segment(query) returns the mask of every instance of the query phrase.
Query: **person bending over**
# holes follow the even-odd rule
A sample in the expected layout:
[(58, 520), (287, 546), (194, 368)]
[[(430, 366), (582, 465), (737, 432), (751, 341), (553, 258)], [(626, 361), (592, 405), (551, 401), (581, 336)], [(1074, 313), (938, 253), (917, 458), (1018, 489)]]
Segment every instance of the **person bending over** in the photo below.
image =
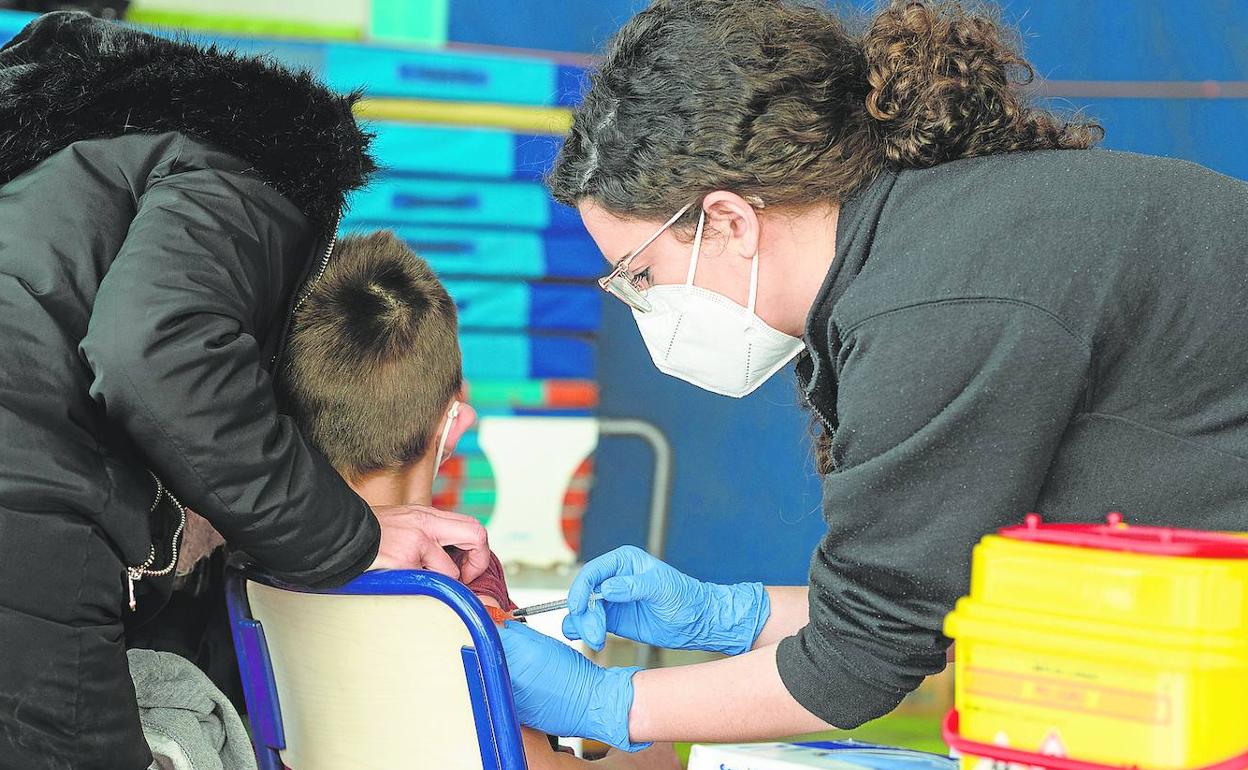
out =
[[(430, 504), (437, 470), (475, 420), (475, 410), (465, 402), (455, 303), (427, 264), (391, 233), (381, 232), (342, 239), (336, 246), (326, 271), (294, 315), (287, 365), (279, 375), (279, 392), (304, 435), (321, 451), (357, 494), (371, 505)], [(658, 769), (680, 767), (668, 743), (635, 754), (613, 753), (594, 765), (600, 768)], [(574, 767), (584, 761), (554, 750), (545, 734), (523, 727), (522, 735), (530, 769)], [(487, 572), (468, 584), (485, 605), (514, 610), (498, 560), (491, 554)], [(447, 559), (460, 557), (452, 548)]]
[(125, 653), (131, 630), (158, 621), (173, 585), (170, 568), (184, 503), (200, 511), (232, 544), (285, 582), (318, 588), (343, 584), (372, 566), (449, 568), (441, 545), (465, 547), (465, 578), (479, 575), (487, 560), (485, 530), (473, 519), (415, 507), (369, 509), (277, 409), (270, 377), (283, 353), (290, 310), (315, 275), (348, 194), (366, 183), (375, 165), (351, 108), (356, 96), (336, 94), (306, 72), (286, 69), (269, 60), (159, 37), (78, 13), (49, 13), (35, 19), (0, 48), (0, 646), (0, 767), (24, 770), (135, 770), (151, 763)]

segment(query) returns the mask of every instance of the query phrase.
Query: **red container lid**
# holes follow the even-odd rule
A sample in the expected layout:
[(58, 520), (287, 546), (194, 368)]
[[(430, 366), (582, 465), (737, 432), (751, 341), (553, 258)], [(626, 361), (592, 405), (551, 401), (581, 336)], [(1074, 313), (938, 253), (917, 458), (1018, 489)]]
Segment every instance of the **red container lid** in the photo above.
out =
[[(979, 758), (993, 760), (992, 767), (1005, 766), (1009, 767), (1040, 768), (1047, 770), (1141, 770), (1138, 766), (1109, 765), (1089, 762), (1067, 757), (1048, 756), (1044, 754), (992, 744), (987, 744), (967, 739), (961, 735), (959, 714), (956, 709), (949, 711), (942, 723), (942, 736), (949, 747), (962, 755), (971, 755)], [(1248, 766), (1248, 751), (1245, 753), (1192, 770), (1245, 770)]]
[(1024, 524), (999, 529), (999, 535), (1013, 539), (1095, 549), (1177, 557), (1223, 559), (1248, 559), (1248, 538), (1217, 532), (1145, 526), (1129, 526), (1124, 522), (1120, 513), (1110, 513), (1105, 524), (1044, 523), (1039, 514), (1031, 513), (1025, 517)]

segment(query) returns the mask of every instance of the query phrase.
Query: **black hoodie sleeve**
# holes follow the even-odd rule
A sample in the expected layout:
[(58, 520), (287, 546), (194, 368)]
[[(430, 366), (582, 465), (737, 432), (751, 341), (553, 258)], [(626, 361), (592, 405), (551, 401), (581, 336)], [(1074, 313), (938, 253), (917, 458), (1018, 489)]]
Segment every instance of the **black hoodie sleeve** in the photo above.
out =
[(288, 581), (315, 586), (340, 584), (365, 570), (376, 556), (380, 528), (370, 510), (320, 454), (303, 440), (292, 421), (278, 412), (272, 382), (262, 365), (259, 338), (288, 304), (283, 293), (293, 281), (286, 266), (307, 262), (291, 253), (309, 248), (306, 219), (286, 200), (230, 156), (208, 152), (147, 185), (121, 249), (101, 283), (81, 350), (95, 376), (90, 391), (112, 422), (126, 431), (156, 472), (184, 503), (208, 519), (232, 546), (245, 551), (263, 567)]
[(944, 668), (949, 641), (942, 633), (942, 620), (969, 586), (969, 544), (996, 527), (1018, 522), (1036, 501), (1058, 443), (1086, 396), (1090, 349), (1057, 319), (1040, 308), (1013, 301), (979, 298), (925, 303), (884, 313), (843, 331), (838, 359), (837, 426), (832, 448), (837, 467), (824, 480), (824, 513), (829, 530), (816, 550), (810, 568), (809, 625), (779, 645), (778, 666), (784, 684), (800, 704), (832, 725), (847, 729), (888, 712), (926, 676)]

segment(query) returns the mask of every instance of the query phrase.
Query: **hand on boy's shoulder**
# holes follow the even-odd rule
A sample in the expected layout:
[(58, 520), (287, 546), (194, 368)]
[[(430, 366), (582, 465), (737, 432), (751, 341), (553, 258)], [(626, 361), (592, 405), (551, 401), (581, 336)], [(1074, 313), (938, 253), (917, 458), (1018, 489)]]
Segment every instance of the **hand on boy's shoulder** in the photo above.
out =
[[(490, 565), (490, 552), (485, 529), (475, 518), (422, 505), (373, 506), (372, 510), (381, 527), (381, 541), (378, 554), (370, 569), (429, 569), (466, 582), (475, 581)], [(465, 552), (465, 556), (459, 567), (444, 549), (451, 545)]]

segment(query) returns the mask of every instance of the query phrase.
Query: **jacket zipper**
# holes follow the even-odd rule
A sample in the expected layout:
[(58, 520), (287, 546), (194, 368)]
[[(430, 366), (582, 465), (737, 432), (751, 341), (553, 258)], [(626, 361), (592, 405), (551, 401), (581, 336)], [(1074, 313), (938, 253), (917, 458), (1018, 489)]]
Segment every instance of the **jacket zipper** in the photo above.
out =
[(136, 611), (136, 602), (134, 584), (146, 577), (159, 577), (167, 575), (175, 569), (178, 562), (180, 539), (186, 524), (186, 508), (180, 502), (165, 486), (157, 476), (149, 471), (156, 484), (156, 493), (152, 504), (149, 509), (149, 517), (154, 514), (163, 497), (167, 497), (179, 512), (179, 520), (171, 539), (171, 556), (168, 565), (159, 570), (151, 569), (156, 557), (155, 543), (149, 547), (149, 555), (141, 565), (127, 567), (128, 606), (131, 611)]
[[(291, 310), (282, 327), (283, 336), (287, 335), (292, 324), (294, 316), (310, 295), (315, 285), (323, 276), (327, 268), (336, 244), (338, 228), (341, 220), (341, 213), (338, 214), (331, 230), (331, 236), (319, 262), (316, 272), (307, 279), (301, 289), (301, 293)], [(285, 346), (285, 340), (279, 340), (277, 349), (269, 362), (276, 376), (276, 365)]]
[(321, 258), (317, 272), (305, 284), (303, 292), (292, 309), (292, 317), (298, 310), (310, 295), (315, 285), (320, 279), (326, 271), (334, 248), (336, 244), (338, 224), (340, 220), (340, 216), (335, 222), (328, 244)]

